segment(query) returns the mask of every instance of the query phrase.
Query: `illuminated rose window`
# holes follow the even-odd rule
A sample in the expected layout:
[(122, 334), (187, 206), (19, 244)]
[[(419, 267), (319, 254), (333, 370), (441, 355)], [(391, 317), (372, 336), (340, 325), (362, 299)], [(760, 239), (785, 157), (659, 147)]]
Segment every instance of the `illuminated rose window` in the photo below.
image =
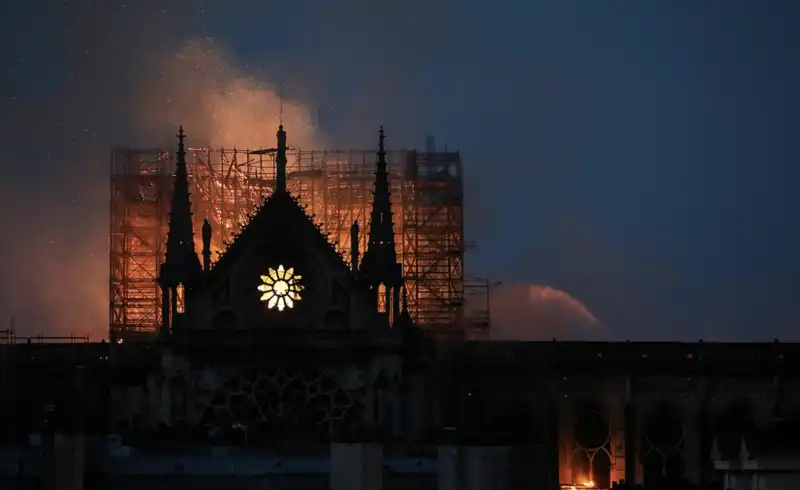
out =
[(258, 286), (258, 290), (263, 292), (260, 300), (265, 303), (269, 309), (278, 309), (278, 311), (282, 311), (287, 308), (293, 308), (296, 301), (301, 299), (300, 293), (304, 287), (299, 283), (301, 276), (295, 273), (292, 267), (285, 269), (283, 265), (279, 265), (277, 269), (269, 268), (267, 274), (261, 276), (262, 284)]

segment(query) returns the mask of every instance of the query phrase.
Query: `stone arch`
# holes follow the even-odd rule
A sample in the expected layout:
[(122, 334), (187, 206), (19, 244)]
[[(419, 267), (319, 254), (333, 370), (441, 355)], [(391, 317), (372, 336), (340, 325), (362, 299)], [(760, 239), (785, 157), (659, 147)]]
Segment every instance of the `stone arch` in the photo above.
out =
[(676, 488), (683, 482), (685, 471), (685, 463), (683, 457), (685, 427), (682, 410), (674, 404), (664, 401), (660, 401), (653, 405), (646, 413), (644, 420), (641, 445), (644, 482), (646, 488)]
[(718, 410), (714, 418), (714, 435), (716, 439), (717, 449), (722, 459), (729, 460), (738, 458), (742, 438), (749, 442), (755, 427), (755, 419), (754, 408), (750, 400), (744, 397), (738, 397), (731, 400)]
[(607, 488), (611, 486), (611, 430), (608, 414), (599, 404), (591, 402), (580, 402), (575, 407), (572, 436), (573, 440), (572, 471), (574, 483), (582, 483), (590, 481), (596, 486), (602, 488)]

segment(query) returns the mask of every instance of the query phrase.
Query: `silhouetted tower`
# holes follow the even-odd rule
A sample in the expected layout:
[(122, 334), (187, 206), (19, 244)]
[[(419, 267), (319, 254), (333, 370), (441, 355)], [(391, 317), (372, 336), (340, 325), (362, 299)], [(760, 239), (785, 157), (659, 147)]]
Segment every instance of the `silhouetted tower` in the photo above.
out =
[(380, 313), (388, 315), (390, 324), (399, 317), (400, 309), (400, 293), (403, 286), (402, 265), (398, 262), (396, 253), (391, 206), (389, 180), (384, 142), (385, 137), (383, 127), (380, 128), (378, 159), (376, 163), (376, 176), (372, 207), (370, 218), (370, 232), (367, 247), (361, 262), (360, 269), (375, 299), (377, 308)]
[(353, 272), (355, 273), (359, 272), (359, 238), (359, 228), (358, 221), (354, 221), (351, 227), (350, 233), (351, 243), (351, 267)]
[(171, 329), (179, 328), (185, 309), (185, 290), (202, 274), (202, 267), (195, 250), (191, 206), (184, 141), (185, 135), (181, 126), (178, 136), (178, 150), (176, 154), (176, 168), (171, 206), (165, 261), (161, 265), (158, 281), (162, 291), (162, 335), (167, 335)]
[(287, 179), (286, 171), (287, 159), (286, 155), (287, 147), (287, 137), (282, 124), (278, 128), (277, 137), (276, 170), (276, 187), (275, 192), (286, 192), (286, 177)]
[(203, 269), (206, 273), (210, 270), (211, 264), (211, 245), (212, 229), (211, 225), (208, 220), (209, 219), (204, 219), (202, 230), (203, 250), (202, 248), (203, 264)]

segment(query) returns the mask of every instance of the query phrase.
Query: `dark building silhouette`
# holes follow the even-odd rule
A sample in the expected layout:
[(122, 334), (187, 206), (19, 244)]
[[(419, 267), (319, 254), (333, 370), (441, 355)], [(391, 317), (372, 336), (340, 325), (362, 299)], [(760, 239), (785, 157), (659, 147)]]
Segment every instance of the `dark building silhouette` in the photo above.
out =
[(281, 126), (277, 133), (275, 186), (215, 262), (211, 258), (212, 225), (206, 220), (200, 230), (201, 250), (196, 251), (191, 184), (186, 159), (185, 134), (180, 129), (164, 258), (157, 277), (162, 299), (158, 336), (125, 339), (112, 329), (109, 343), (13, 343), (0, 347), (2, 477), (22, 488), (188, 488), (245, 485), (249, 487), (343, 489), (443, 489), (559, 488), (563, 484), (604, 489), (619, 481), (659, 488), (707, 487), (766, 458), (785, 475), (792, 471), (775, 459), (768, 431), (799, 413), (800, 344), (760, 344), (601, 342), (470, 342), (440, 336), (419, 326), (407, 306), (410, 284), (397, 257), (384, 131), (380, 130), (374, 178), (374, 193), (364, 241), (359, 223), (350, 223), (349, 262), (288, 189), (286, 174), (287, 134)]

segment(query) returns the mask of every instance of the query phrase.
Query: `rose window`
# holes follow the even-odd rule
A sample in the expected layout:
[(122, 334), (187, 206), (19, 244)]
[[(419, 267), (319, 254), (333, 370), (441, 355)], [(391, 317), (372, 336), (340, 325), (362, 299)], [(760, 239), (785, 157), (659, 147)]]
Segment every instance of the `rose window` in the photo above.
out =
[(267, 274), (260, 277), (262, 282), (257, 289), (263, 293), (260, 298), (261, 301), (266, 303), (267, 308), (282, 311), (287, 308), (293, 308), (296, 301), (302, 300), (300, 293), (304, 288), (299, 282), (302, 277), (294, 272), (293, 267), (285, 268), (280, 264), (277, 269), (269, 268)]

